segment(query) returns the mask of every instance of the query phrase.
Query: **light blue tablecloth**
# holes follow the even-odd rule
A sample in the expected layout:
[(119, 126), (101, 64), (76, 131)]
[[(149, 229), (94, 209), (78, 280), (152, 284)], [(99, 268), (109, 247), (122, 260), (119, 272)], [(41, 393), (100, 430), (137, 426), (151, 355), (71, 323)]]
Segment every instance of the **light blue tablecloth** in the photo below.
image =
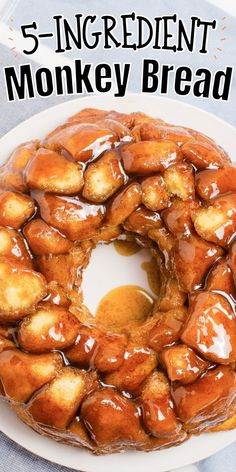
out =
[[(207, 19), (215, 18), (220, 22), (224, 21), (226, 27), (223, 31), (227, 41), (221, 42), (222, 32), (213, 36), (215, 40), (210, 39), (210, 53), (205, 56), (187, 52), (184, 56), (170, 52), (147, 50), (135, 53), (125, 50), (116, 49), (115, 56), (116, 62), (132, 62), (132, 81), (129, 85), (129, 91), (136, 92), (140, 91), (139, 72), (143, 55), (148, 58), (156, 58), (162, 63), (173, 63), (177, 65), (185, 64), (194, 67), (206, 67), (210, 65), (212, 70), (223, 68), (227, 65), (231, 66), (235, 65), (236, 49), (235, 33), (236, 29), (236, 19), (209, 4), (204, 0), (129, 0), (117, 2), (116, 0), (72, 0), (68, 1), (64, 0), (16, 0), (8, 2), (2, 12), (2, 19), (12, 27), (18, 29), (21, 24), (37, 20), (43, 32), (50, 31), (50, 18), (57, 13), (65, 14), (70, 21), (74, 13), (95, 14), (109, 14), (118, 15), (134, 11), (138, 14), (154, 17), (178, 12), (180, 18), (186, 19), (195, 15)], [(36, 472), (65, 472), (69, 470), (40, 459), (27, 452), (15, 444), (0, 433), (0, 472), (31, 472), (32, 468)], [(47, 99), (39, 98), (22, 102), (8, 103), (4, 89), (3, 71), (1, 67), (0, 74), (1, 107), (0, 136), (4, 134), (25, 119), (42, 110), (53, 105), (69, 99), (68, 97), (57, 97), (53, 96)], [(226, 102), (200, 99), (189, 96), (185, 98), (176, 97), (171, 91), (168, 96), (192, 104), (215, 114), (236, 126), (236, 82), (234, 77), (230, 101)], [(202, 472), (236, 472), (236, 450), (234, 444), (217, 454), (197, 464), (198, 469)], [(85, 61), (98, 63), (103, 61), (110, 62), (114, 61), (114, 50), (107, 50), (104, 55), (104, 49), (100, 48), (95, 51), (82, 51), (77, 54), (73, 51), (68, 55), (73, 58), (81, 58)], [(0, 44), (1, 62), (2, 66), (27, 63), (31, 60), (33, 69), (38, 67), (31, 58), (15, 54), (6, 47)], [(43, 44), (50, 46), (50, 42), (47, 38)], [(217, 47), (223, 48), (222, 52), (216, 52)], [(213, 59), (216, 53), (217, 59)]]

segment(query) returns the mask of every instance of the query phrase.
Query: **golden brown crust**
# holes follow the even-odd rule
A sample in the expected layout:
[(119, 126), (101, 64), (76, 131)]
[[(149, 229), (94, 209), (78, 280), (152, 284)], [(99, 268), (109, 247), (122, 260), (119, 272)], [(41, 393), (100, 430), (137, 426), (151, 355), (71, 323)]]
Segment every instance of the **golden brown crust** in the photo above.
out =
[(207, 291), (199, 292), (190, 295), (188, 318), (186, 326), (181, 336), (182, 341), (202, 354), (205, 358), (214, 363), (229, 364), (236, 361), (236, 318), (231, 304), (222, 294)]
[(173, 385), (172, 392), (172, 397), (174, 401), (179, 418), (185, 423), (185, 429), (192, 431), (197, 431), (203, 429), (209, 429), (214, 421), (219, 422), (223, 421), (232, 415), (231, 407), (235, 411), (236, 406), (235, 401), (236, 394), (235, 390), (236, 374), (228, 366), (221, 366), (209, 371), (199, 379), (192, 384), (186, 385)]
[(36, 256), (40, 255), (49, 254), (62, 254), (66, 253), (73, 247), (73, 243), (63, 235), (57, 230), (43, 221), (42, 219), (34, 219), (25, 226), (23, 232), (26, 239), (29, 245), (33, 252)]
[(58, 194), (69, 195), (80, 192), (83, 186), (83, 177), (82, 166), (73, 162), (64, 156), (55, 152), (46, 149), (40, 148), (34, 155), (26, 167), (24, 173), (27, 186), (31, 189), (37, 189)]
[(0, 320), (6, 323), (10, 323), (21, 319), (43, 299), (47, 292), (45, 278), (39, 273), (30, 269), (26, 268), (20, 264), (7, 258), (1, 257), (0, 260), (0, 301), (1, 307)]
[(104, 151), (111, 148), (111, 145), (117, 140), (116, 134), (109, 129), (106, 128), (102, 128), (95, 124), (88, 124), (71, 122), (58, 127), (58, 128), (48, 135), (43, 143), (45, 147), (54, 151), (61, 151), (63, 150), (69, 153), (75, 161), (86, 162), (90, 161), (99, 156)]
[(222, 194), (236, 191), (236, 167), (232, 165), (228, 165), (220, 169), (213, 170), (207, 170), (200, 172), (196, 175), (196, 190), (198, 194), (201, 198), (207, 202), (217, 197)]
[(142, 141), (138, 143), (131, 143), (123, 145), (121, 151), (124, 168), (127, 174), (144, 175), (150, 174), (156, 172), (164, 171), (169, 166), (181, 160), (182, 156), (181, 151), (175, 143), (171, 141), (161, 140), (163, 141)]
[(163, 209), (169, 206), (170, 202), (170, 197), (168, 192), (168, 188), (163, 177), (158, 175), (144, 179), (141, 185), (142, 193), (142, 202), (146, 208), (152, 211), (158, 211)]
[(25, 317), (21, 323), (18, 330), (18, 341), (21, 348), (28, 352), (37, 353), (49, 352), (53, 350), (63, 350), (71, 346), (75, 341), (78, 334), (79, 322), (76, 317), (62, 307), (48, 304), (45, 304), (38, 307), (34, 313), (29, 317)]
[(110, 226), (118, 225), (124, 222), (129, 216), (132, 212), (136, 210), (141, 203), (141, 186), (137, 183), (132, 183), (119, 193), (109, 204), (107, 208), (106, 214), (105, 223)]
[(39, 206), (41, 215), (45, 222), (53, 226), (59, 230), (72, 241), (88, 239), (95, 234), (97, 229), (101, 227), (104, 213), (104, 207), (101, 205), (89, 204), (85, 202), (77, 197), (63, 197), (55, 196), (49, 193), (43, 193), (39, 191), (34, 191), (33, 195)]
[(27, 195), (20, 193), (7, 190), (0, 190), (0, 225), (10, 227), (14, 229), (20, 229), (25, 222), (34, 214), (36, 209), (33, 199)]
[(118, 150), (109, 150), (111, 151), (106, 151), (100, 159), (94, 163), (91, 163), (87, 168), (84, 173), (84, 179), (85, 181), (83, 191), (82, 193), (83, 197), (89, 201), (97, 203), (101, 203), (105, 201), (115, 193), (124, 183), (126, 179), (121, 166), (120, 161), (120, 156)]

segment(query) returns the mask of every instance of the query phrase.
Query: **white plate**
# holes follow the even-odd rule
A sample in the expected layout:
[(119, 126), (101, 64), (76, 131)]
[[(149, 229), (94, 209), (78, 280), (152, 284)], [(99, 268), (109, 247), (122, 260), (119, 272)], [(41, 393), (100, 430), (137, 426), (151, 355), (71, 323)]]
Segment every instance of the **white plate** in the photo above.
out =
[[(86, 451), (59, 444), (35, 433), (21, 422), (10, 409), (7, 405), (1, 402), (1, 414), (0, 429), (10, 438), (34, 454), (54, 462), (77, 470), (89, 472), (117, 472), (121, 470), (125, 472), (132, 470), (139, 472), (146, 470), (155, 470), (155, 472), (162, 472), (198, 461), (222, 449), (236, 440), (236, 430), (211, 434), (205, 434), (198, 437), (194, 437), (180, 446), (162, 451), (146, 453), (140, 452), (129, 452), (107, 456), (96, 457)], [(174, 100), (144, 95), (137, 95), (131, 94), (122, 99), (112, 98), (105, 96), (92, 96), (78, 99), (61, 104), (32, 117), (15, 128), (0, 140), (1, 162), (5, 161), (11, 151), (21, 142), (35, 138), (43, 137), (48, 131), (56, 126), (72, 114), (85, 107), (111, 108), (124, 112), (128, 112), (140, 110), (154, 116), (158, 116), (173, 123), (180, 124), (195, 128), (207, 134), (214, 139), (229, 152), (231, 156), (236, 155), (235, 129), (220, 119), (199, 109)], [(142, 282), (140, 274), (140, 279), (136, 279), (134, 283)], [(130, 283), (129, 279), (124, 283)]]

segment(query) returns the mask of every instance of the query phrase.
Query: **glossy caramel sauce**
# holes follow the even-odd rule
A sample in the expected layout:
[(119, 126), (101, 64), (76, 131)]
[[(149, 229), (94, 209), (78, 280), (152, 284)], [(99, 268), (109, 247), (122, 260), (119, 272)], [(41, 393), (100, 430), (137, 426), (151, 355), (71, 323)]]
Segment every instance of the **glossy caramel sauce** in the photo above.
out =
[(155, 258), (151, 258), (151, 260), (150, 261), (146, 261), (141, 264), (141, 268), (146, 272), (148, 282), (150, 289), (155, 295), (159, 295), (160, 289), (160, 280), (158, 272), (157, 262)]
[(141, 248), (135, 241), (121, 240), (116, 240), (114, 243), (115, 250), (121, 255), (124, 256), (130, 256), (135, 254), (141, 250)]
[(127, 326), (127, 324), (144, 320), (151, 311), (154, 301), (151, 295), (142, 288), (135, 285), (124, 285), (111, 290), (108, 294), (103, 297), (98, 306), (96, 312), (96, 321), (105, 327), (117, 329)]

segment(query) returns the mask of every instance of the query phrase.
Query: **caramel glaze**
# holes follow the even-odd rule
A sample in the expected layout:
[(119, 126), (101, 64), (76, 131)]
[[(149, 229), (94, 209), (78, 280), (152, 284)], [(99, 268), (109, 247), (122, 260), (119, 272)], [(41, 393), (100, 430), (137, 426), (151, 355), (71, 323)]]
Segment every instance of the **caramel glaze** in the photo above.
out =
[(123, 240), (119, 240), (119, 239), (114, 242), (114, 246), (116, 250), (120, 255), (125, 256), (130, 256), (135, 254), (141, 250), (140, 246), (134, 241)]
[(152, 293), (158, 296), (160, 292), (160, 282), (158, 270), (157, 263), (156, 259), (153, 257), (149, 260), (151, 261), (144, 262), (141, 264), (141, 268), (146, 272), (149, 286)]
[[(149, 451), (178, 444), (194, 433), (208, 430), (232, 417), (236, 410), (236, 364), (235, 269), (236, 200), (235, 169), (226, 153), (209, 138), (194, 130), (170, 125), (141, 113), (126, 114), (88, 109), (80, 112), (48, 135), (42, 142), (34, 141), (20, 145), (0, 171), (0, 394), (8, 400), (21, 418), (35, 430), (69, 444), (86, 447), (99, 454), (133, 448)], [(151, 292), (157, 296), (156, 304), (148, 293), (136, 286), (120, 286), (108, 293), (100, 302), (94, 318), (84, 306), (81, 288), (83, 271), (89, 262), (92, 250), (99, 242), (108, 243), (115, 240), (115, 249), (123, 256), (132, 255), (144, 246), (151, 247), (154, 258), (141, 265), (147, 276)], [(133, 241), (122, 241), (129, 233)]]
[(141, 287), (133, 285), (126, 285), (115, 288), (102, 298), (97, 308), (95, 318), (98, 323), (105, 328), (109, 329), (121, 329), (131, 323), (144, 321), (151, 312), (154, 303), (152, 296)]

